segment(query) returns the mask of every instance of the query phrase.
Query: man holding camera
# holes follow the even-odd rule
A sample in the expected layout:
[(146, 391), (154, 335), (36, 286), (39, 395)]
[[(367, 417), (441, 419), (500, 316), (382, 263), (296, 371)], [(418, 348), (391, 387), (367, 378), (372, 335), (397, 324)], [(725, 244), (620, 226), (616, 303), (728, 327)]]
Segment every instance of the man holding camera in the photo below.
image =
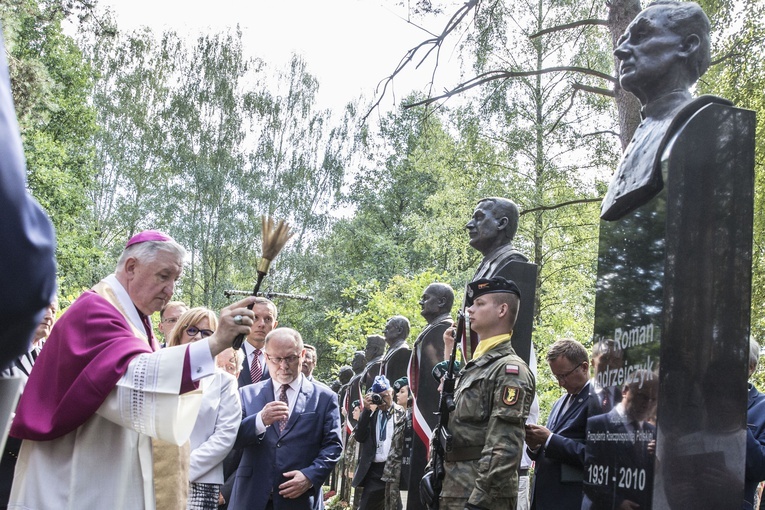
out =
[(404, 418), (405, 410), (393, 402), (393, 391), (390, 383), (386, 377), (381, 375), (376, 377), (370, 391), (364, 396), (363, 409), (355, 431), (356, 441), (362, 445), (358, 465), (352, 483), (352, 487), (363, 487), (363, 492), (359, 508), (366, 510), (383, 510), (385, 506), (385, 483), (382, 479), (386, 460), (390, 452), (394, 428), (394, 423), (400, 422)]

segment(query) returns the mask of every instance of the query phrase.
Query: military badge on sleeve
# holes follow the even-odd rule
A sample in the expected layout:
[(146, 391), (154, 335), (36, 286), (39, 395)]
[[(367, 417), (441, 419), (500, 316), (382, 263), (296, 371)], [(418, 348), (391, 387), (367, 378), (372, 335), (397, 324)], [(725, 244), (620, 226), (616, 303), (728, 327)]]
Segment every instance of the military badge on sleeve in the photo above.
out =
[(516, 404), (518, 400), (520, 392), (520, 387), (508, 386), (504, 388), (503, 395), (503, 403), (508, 406), (512, 406)]

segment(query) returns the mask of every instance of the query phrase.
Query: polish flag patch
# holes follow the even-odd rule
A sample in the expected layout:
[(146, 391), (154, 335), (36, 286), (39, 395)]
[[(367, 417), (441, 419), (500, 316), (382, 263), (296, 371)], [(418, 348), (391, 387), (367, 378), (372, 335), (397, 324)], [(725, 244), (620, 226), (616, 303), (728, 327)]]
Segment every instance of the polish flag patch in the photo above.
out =
[(510, 374), (517, 375), (519, 374), (519, 367), (518, 365), (510, 364), (506, 364), (505, 371), (506, 374)]

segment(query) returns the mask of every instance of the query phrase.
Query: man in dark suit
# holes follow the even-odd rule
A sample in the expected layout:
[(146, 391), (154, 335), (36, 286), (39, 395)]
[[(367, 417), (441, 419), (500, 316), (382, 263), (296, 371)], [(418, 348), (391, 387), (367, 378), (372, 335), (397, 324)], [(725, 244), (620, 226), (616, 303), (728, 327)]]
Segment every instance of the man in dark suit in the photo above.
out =
[[(356, 441), (361, 444), (357, 468), (354, 475), (352, 483), (352, 487), (364, 487), (359, 507), (363, 510), (383, 510), (385, 506), (385, 490), (386, 484), (382, 479), (386, 460), (390, 453), (395, 423), (399, 423), (404, 418), (405, 410), (393, 402), (393, 390), (389, 381), (385, 376), (381, 375), (376, 377), (369, 393), (364, 396), (364, 409), (360, 416), (354, 433)], [(379, 396), (377, 403), (372, 399)]]
[(240, 388), (243, 412), (243, 419), (237, 437), (235, 447), (243, 449), (243, 456), (237, 472), (229, 508), (233, 510), (298, 509), (323, 509), (322, 483), (327, 479), (341, 455), (340, 416), (336, 395), (326, 386), (308, 381), (300, 371), (305, 351), (301, 334), (290, 328), (280, 328), (268, 334), (264, 346), (272, 379)]
[[(3, 326), (0, 336), (0, 371), (9, 368), (17, 358), (29, 352), (33, 334), (43, 318), (47, 307), (55, 299), (56, 289), (55, 237), (50, 220), (40, 206), (26, 190), (26, 170), (21, 139), (12, 97), (4, 43), (0, 32), (0, 122), (0, 236), (5, 246), (0, 255), (0, 272), (3, 276), (3, 283), (0, 287), (0, 322)], [(15, 377), (0, 380), (0, 454), (5, 454), (6, 431), (20, 391), (21, 380)]]
[(552, 345), (546, 357), (553, 375), (568, 394), (559, 399), (553, 406), (546, 427), (528, 424), (526, 430), (527, 453), (535, 463), (535, 478), (532, 499), (532, 510), (580, 510), (582, 502), (582, 490), (586, 429), (590, 388), (588, 354), (583, 345), (572, 339), (560, 339)]
[(650, 509), (652, 500), (656, 429), (655, 425), (647, 421), (655, 412), (658, 389), (658, 375), (648, 370), (640, 369), (630, 373), (631, 379), (622, 386), (622, 400), (607, 413), (591, 417), (587, 421), (588, 438), (585, 448), (586, 472), (582, 510), (610, 510), (614, 508)]
[[(240, 388), (269, 379), (270, 374), (264, 348), (266, 336), (278, 325), (277, 316), (277, 308), (271, 300), (261, 297), (257, 297), (252, 309), (255, 315), (253, 319), (254, 321), (250, 334), (242, 345), (242, 349), (245, 354), (245, 359), (240, 373), (238, 377), (238, 384)], [(224, 462), (224, 474), (225, 482), (221, 490), (222, 498), (226, 502), (230, 500), (237, 468), (241, 459), (242, 452), (236, 446), (227, 456)], [(227, 503), (223, 504), (222, 509), (228, 509)]]
[(239, 388), (270, 378), (268, 365), (265, 361), (264, 347), (266, 335), (272, 331), (278, 324), (277, 317), (277, 309), (274, 303), (267, 298), (257, 297), (252, 309), (255, 314), (254, 321), (250, 334), (242, 346), (245, 353), (245, 363), (238, 379)]

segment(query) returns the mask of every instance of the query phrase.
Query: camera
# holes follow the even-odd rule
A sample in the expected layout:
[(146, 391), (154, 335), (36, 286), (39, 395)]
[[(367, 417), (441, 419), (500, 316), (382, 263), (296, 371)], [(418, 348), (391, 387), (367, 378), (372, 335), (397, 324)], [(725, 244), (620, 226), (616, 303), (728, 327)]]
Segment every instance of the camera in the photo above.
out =
[(380, 394), (374, 393), (371, 396), (371, 402), (375, 405), (381, 405), (383, 402), (382, 396)]

